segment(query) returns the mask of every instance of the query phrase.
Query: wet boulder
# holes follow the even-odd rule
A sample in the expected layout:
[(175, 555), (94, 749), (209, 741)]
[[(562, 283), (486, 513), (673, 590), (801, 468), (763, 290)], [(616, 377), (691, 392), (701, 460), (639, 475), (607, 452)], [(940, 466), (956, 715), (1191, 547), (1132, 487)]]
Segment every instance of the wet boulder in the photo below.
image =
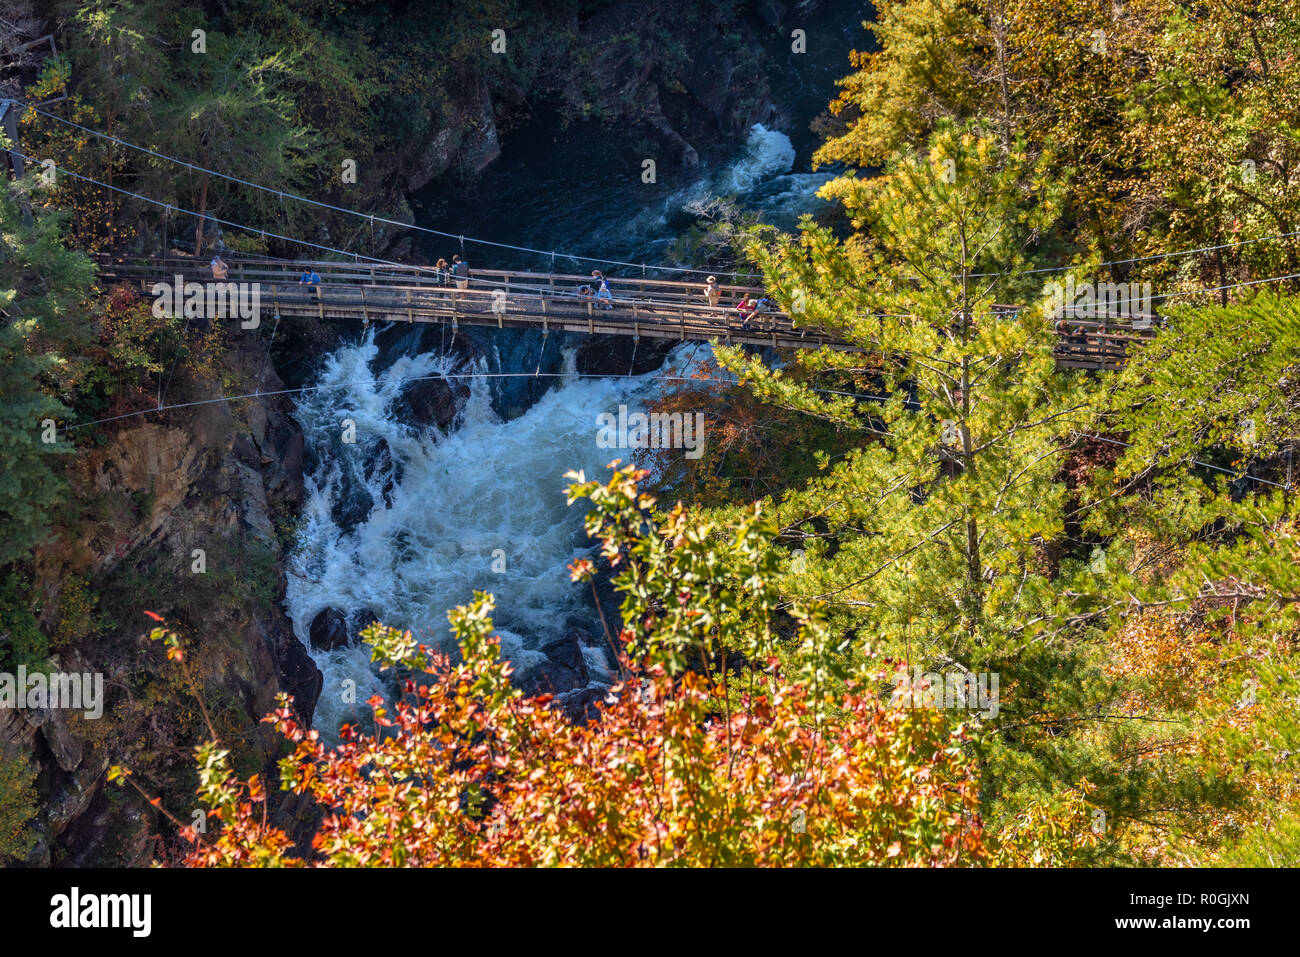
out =
[(570, 629), (563, 637), (546, 643), (539, 649), (546, 657), (545, 661), (531, 668), (516, 681), (517, 686), (527, 695), (549, 694), (560, 694), (585, 687), (590, 681), (582, 650), (581, 639), (584, 633), (576, 629)]
[(583, 687), (557, 696), (557, 705), (569, 720), (576, 724), (585, 724), (599, 717), (601, 704), (608, 702), (610, 693), (606, 687)]
[(375, 506), (374, 498), (363, 484), (355, 481), (349, 482), (344, 476), (343, 491), (331, 507), (331, 518), (342, 531), (350, 530), (366, 522)]
[(313, 648), (320, 651), (327, 651), (348, 645), (349, 631), (344, 613), (334, 608), (326, 608), (317, 614), (312, 620), (309, 631), (309, 639)]
[(454, 385), (447, 379), (440, 377), (416, 379), (408, 384), (396, 404), (396, 412), (403, 421), (419, 426), (435, 424), (444, 430), (453, 423), (460, 410), (461, 405), (470, 392), (468, 386), (459, 381)]
[(323, 674), (302, 643), (290, 634), (286, 640), (279, 666), (281, 688), (293, 698), (294, 707), (300, 719), (305, 725), (310, 726), (316, 705), (323, 689)]

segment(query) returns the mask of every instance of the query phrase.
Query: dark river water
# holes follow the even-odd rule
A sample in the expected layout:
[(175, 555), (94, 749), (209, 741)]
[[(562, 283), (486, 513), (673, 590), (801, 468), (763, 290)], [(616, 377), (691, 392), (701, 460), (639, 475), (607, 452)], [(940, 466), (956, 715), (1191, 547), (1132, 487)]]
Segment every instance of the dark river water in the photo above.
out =
[[(791, 229), (800, 214), (817, 209), (814, 192), (829, 175), (811, 173), (811, 156), (819, 141), (808, 126), (837, 93), (836, 80), (849, 72), (848, 51), (867, 47), (868, 35), (861, 23), (873, 15), (870, 4), (840, 1), (820, 3), (804, 18), (792, 13), (786, 20), (806, 31), (806, 54), (792, 54), (788, 29), (765, 40), (755, 60), (783, 65), (769, 71), (773, 99), (785, 121), (779, 128), (751, 130), (746, 139), (730, 143), (700, 144), (701, 166), (685, 170), (672, 161), (657, 160), (655, 184), (642, 182), (645, 137), (590, 121), (564, 125), (543, 109), (524, 126), (505, 135), (502, 154), (473, 185), (465, 187), (433, 186), (416, 199), (420, 224), (448, 232), (543, 250), (638, 263), (663, 264), (671, 242), (697, 219), (684, 206), (714, 196), (734, 196), (776, 225)], [(465, 250), (471, 263), (486, 268), (549, 269), (551, 259), (468, 243)], [(436, 258), (460, 251), (456, 240), (429, 239), (425, 250)], [(561, 255), (556, 268), (566, 268)]]

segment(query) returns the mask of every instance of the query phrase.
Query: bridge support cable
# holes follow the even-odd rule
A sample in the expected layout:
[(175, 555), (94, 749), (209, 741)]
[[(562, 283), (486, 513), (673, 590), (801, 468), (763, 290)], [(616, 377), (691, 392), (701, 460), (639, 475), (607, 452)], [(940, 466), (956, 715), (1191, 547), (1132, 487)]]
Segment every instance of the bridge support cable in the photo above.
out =
[(260, 393), (266, 370), (269, 364), (276, 334), (281, 317), (277, 310), (274, 317), (275, 321), (270, 339), (268, 343), (262, 367), (257, 380), (257, 388)]
[[(232, 175), (198, 166), (190, 162), (138, 145), (40, 109), (54, 100), (31, 105), (15, 99), (3, 101), (82, 132), (177, 165), (278, 196), (281, 200), (288, 199), (347, 215), (375, 219), (384, 224), (450, 239), (459, 239), (463, 253), (465, 237), (338, 206), (242, 179)], [(1072, 269), (1094, 269), (1156, 261), (1219, 251), (1257, 243), (1289, 239), (1300, 236), (1299, 230), (1213, 245), (1172, 251), (1167, 253), (1087, 264), (1054, 266), (1025, 270), (1023, 274), (1037, 274), (1068, 271)], [(471, 243), (545, 256), (548, 251), (469, 237)], [(565, 257), (577, 261), (632, 268), (640, 265), (644, 271), (647, 265), (565, 253)], [(713, 270), (685, 267), (655, 266), (661, 272), (705, 275)], [(733, 278), (762, 279), (762, 274), (732, 272)], [(974, 273), (971, 278), (993, 278), (1010, 275), (1006, 273)], [(0, 117), (5, 117), (6, 112), (0, 103)], [(22, 154), (10, 153), (17, 158)]]
[[(450, 239), (459, 239), (462, 256), (467, 237), (399, 221), (324, 202), (240, 178), (220, 171), (209, 169), (122, 139), (53, 114), (39, 108), (42, 104), (28, 104), (13, 100), (14, 105), (82, 132), (177, 165), (211, 176), (278, 196), (281, 200), (288, 199), (346, 215), (376, 220), (382, 224)], [(467, 238), (469, 242), (487, 246), (545, 256), (548, 251), (471, 237)], [(566, 253), (565, 257), (578, 261), (633, 268), (641, 264)], [(662, 272), (705, 275), (709, 270), (686, 267), (656, 266)], [(763, 278), (757, 274), (746, 274), (747, 278)]]
[(540, 374), (540, 368), (545, 352), (549, 334), (549, 331), (543, 330), (542, 343), (536, 368), (534, 373), (534, 377), (538, 377)]
[[(87, 422), (68, 425), (64, 431), (80, 429), (164, 411), (203, 406), (211, 404), (306, 393), (337, 387), (333, 384), (329, 386), (318, 385), (269, 391), (261, 391), (233, 396), (221, 396), (175, 404), (158, 409), (145, 409)], [(442, 373), (403, 380), (409, 382), (437, 379), (513, 378), (542, 376), (556, 378), (576, 377), (583, 378), (611, 378), (607, 375), (592, 373)], [(1188, 463), (1240, 479), (1244, 479), (1287, 491), (1288, 486), (1247, 472), (1242, 472), (1193, 458)], [(711, 377), (700, 377), (659, 375), (652, 377), (658, 381), (696, 384), (706, 382), (735, 386), (736, 381)], [(889, 397), (809, 387), (814, 392), (849, 396), (866, 400), (887, 401)], [(1130, 449), (1133, 444), (1095, 434), (1073, 430), (1071, 434), (1083, 438), (1099, 441)]]

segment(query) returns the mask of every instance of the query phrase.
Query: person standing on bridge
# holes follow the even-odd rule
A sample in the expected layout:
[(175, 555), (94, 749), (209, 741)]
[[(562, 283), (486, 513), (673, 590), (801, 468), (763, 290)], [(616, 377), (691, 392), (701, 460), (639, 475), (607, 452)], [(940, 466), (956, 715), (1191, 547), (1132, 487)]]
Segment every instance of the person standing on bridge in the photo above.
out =
[(464, 290), (468, 287), (469, 269), (468, 263), (462, 259), (460, 255), (453, 255), (452, 273), (455, 278), (455, 282), (458, 290)]
[(219, 255), (215, 255), (210, 264), (214, 281), (224, 282), (228, 279), (229, 268)]
[(605, 309), (613, 309), (613, 299), (611, 291), (606, 278), (602, 272), (598, 270), (593, 270), (592, 275), (596, 285), (596, 301)]
[(446, 258), (439, 258), (435, 265), (435, 277), (436, 283), (440, 286), (447, 286), (450, 282), (450, 268)]
[(717, 307), (721, 298), (721, 289), (715, 276), (711, 275), (707, 277), (706, 284), (704, 288), (704, 294), (707, 302), (710, 307)]

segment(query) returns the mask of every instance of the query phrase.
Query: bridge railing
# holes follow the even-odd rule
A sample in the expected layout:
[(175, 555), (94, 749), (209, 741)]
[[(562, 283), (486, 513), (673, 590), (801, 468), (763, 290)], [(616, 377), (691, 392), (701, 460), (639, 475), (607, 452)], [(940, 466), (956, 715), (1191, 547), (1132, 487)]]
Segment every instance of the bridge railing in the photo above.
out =
[(656, 331), (662, 336), (677, 334), (683, 339), (726, 338), (736, 333), (826, 338), (818, 329), (796, 329), (786, 314), (758, 312), (745, 327), (739, 324), (734, 309), (684, 301), (674, 303), (615, 299), (606, 303), (571, 292), (538, 292), (518, 287), (503, 296), (495, 289), (417, 286), (372, 286), (361, 284), (282, 285), (275, 283), (262, 285), (264, 302), (269, 298), (279, 310), (292, 309), (323, 314), (353, 314), (369, 320), (413, 320), (431, 314), (454, 319), (487, 318), (501, 325), (520, 318), (545, 327), (548, 321), (586, 323), (589, 328), (616, 323), (638, 333)]
[[(593, 326), (598, 318), (606, 327), (612, 322), (665, 335), (671, 330), (685, 338), (773, 335), (845, 347), (827, 330), (795, 322), (787, 312), (767, 311), (753, 315), (744, 327), (734, 305), (709, 306), (701, 283), (618, 276), (610, 280), (614, 298), (605, 302), (580, 293), (581, 287), (594, 285), (590, 276), (472, 269), (465, 289), (431, 267), (380, 264), (303, 261), (287, 262), (231, 259), (228, 281), (257, 282), (276, 305), (297, 311), (413, 321), (419, 316), (495, 318), (499, 326), (512, 317), (536, 321), (585, 319)], [(1120, 369), (1132, 347), (1155, 336), (1163, 320), (1155, 316), (1081, 316), (1068, 312), (1053, 324), (1059, 340), (1054, 351), (1059, 364), (1066, 367)], [(147, 291), (153, 283), (181, 275), (185, 281), (203, 282), (212, 279), (207, 262), (190, 257), (100, 257), (100, 273), (106, 278), (137, 282)], [(726, 284), (719, 286), (725, 298), (762, 297), (763, 289)], [(993, 314), (1000, 318), (1014, 318), (1023, 308), (1015, 305), (994, 305)], [(321, 277), (318, 285), (299, 284), (298, 276), (309, 267)]]
[[(440, 275), (433, 267), (382, 264), (303, 261), (281, 264), (255, 260), (230, 260), (228, 278), (235, 281), (296, 282), (300, 273), (310, 269), (320, 276), (322, 284), (421, 285), (454, 284), (454, 278)], [(536, 273), (508, 270), (470, 268), (469, 282), (474, 287), (500, 288), (508, 294), (516, 290), (544, 295), (577, 295), (581, 285), (596, 285), (591, 275)], [(705, 304), (704, 283), (617, 276), (606, 279), (616, 299), (642, 302), (698, 302)], [(212, 279), (208, 263), (191, 257), (100, 257), (106, 271), (125, 277), (146, 279), (162, 274), (180, 273), (189, 281), (203, 281)], [(723, 299), (764, 295), (761, 287), (718, 284)]]
[[(611, 300), (602, 300), (579, 290), (594, 283), (588, 276), (540, 274), (503, 270), (474, 270), (462, 290), (454, 277), (440, 277), (435, 270), (418, 267), (386, 267), (343, 263), (313, 264), (295, 263), (293, 270), (257, 262), (230, 261), (227, 281), (257, 282), (279, 304), (346, 310), (353, 308), (364, 317), (382, 313), (387, 318), (409, 318), (432, 311), (440, 315), (485, 315), (571, 318), (581, 315), (631, 321), (635, 324), (670, 326), (695, 336), (704, 328), (724, 337), (734, 328), (738, 331), (791, 334), (816, 340), (829, 338), (821, 329), (795, 325), (788, 313), (770, 309), (753, 315), (742, 330), (741, 318), (734, 305), (709, 306), (700, 284), (644, 279), (614, 279)], [(149, 259), (145, 258), (113, 259), (103, 258), (100, 275), (147, 285), (180, 275), (185, 282), (206, 282), (212, 277), (207, 265), (190, 258)], [(722, 291), (759, 298), (763, 291), (759, 288), (724, 285)], [(320, 278), (319, 284), (300, 284), (299, 276), (309, 264)]]

